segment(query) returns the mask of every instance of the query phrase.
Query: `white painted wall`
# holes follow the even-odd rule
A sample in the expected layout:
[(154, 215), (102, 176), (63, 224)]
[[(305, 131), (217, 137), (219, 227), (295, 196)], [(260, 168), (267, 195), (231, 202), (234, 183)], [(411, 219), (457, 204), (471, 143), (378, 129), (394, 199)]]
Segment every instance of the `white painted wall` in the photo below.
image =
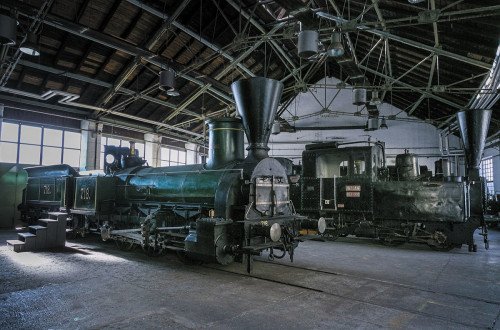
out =
[[(294, 133), (281, 133), (277, 135), (272, 135), (270, 139), (270, 156), (281, 156), (293, 159), (295, 163), (299, 163), (302, 151), (305, 149), (305, 145), (316, 142), (326, 142), (337, 141), (342, 142), (365, 141), (380, 141), (385, 142), (389, 166), (394, 163), (396, 154), (404, 153), (405, 148), (411, 153), (420, 154), (419, 165), (425, 165), (434, 172), (434, 162), (440, 158), (443, 153), (440, 144), (440, 131), (430, 124), (412, 117), (408, 117), (405, 112), (386, 103), (379, 106), (380, 116), (396, 115), (397, 120), (387, 120), (388, 130), (380, 129), (373, 131), (365, 131), (361, 129), (317, 131), (298, 131)], [(338, 94), (328, 108), (338, 114), (322, 114), (318, 113), (325, 107), (325, 80), (317, 82), (320, 86), (313, 91), (315, 98), (310, 92), (299, 94), (294, 102), (293, 101), (282, 117), (297, 127), (357, 126), (366, 124), (367, 118), (367, 113), (366, 109), (362, 111), (362, 116), (354, 116), (355, 112), (362, 109), (352, 104), (352, 89), (348, 88), (340, 90), (333, 88), (326, 88), (326, 103), (327, 107), (334, 95)], [(449, 140), (449, 152), (453, 154), (462, 153), (459, 138), (450, 135)], [(326, 86), (334, 86), (340, 81), (329, 77), (326, 81)], [(450, 160), (454, 163), (458, 159), (450, 156)], [(390, 92), (385, 97), (386, 101), (390, 99)], [(293, 120), (292, 116), (296, 116), (300, 119)], [(463, 174), (463, 168), (459, 174)]]

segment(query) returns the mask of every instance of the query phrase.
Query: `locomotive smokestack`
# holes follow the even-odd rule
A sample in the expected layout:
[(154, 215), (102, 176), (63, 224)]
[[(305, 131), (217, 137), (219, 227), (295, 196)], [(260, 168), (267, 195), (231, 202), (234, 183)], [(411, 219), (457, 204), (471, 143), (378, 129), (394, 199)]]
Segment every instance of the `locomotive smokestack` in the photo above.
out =
[(231, 86), (238, 113), (241, 117), (249, 145), (247, 149), (249, 151), (248, 155), (248, 159), (254, 159), (259, 160), (268, 157), (268, 143), (272, 127), (283, 89), (283, 84), (279, 81), (262, 77), (255, 77), (247, 79), (241, 80), (234, 82)]
[(464, 144), (467, 167), (467, 175), (473, 179), (479, 179), (479, 169), (488, 131), (492, 110), (479, 110), (475, 109), (471, 110), (461, 111), (456, 114), (462, 140)]

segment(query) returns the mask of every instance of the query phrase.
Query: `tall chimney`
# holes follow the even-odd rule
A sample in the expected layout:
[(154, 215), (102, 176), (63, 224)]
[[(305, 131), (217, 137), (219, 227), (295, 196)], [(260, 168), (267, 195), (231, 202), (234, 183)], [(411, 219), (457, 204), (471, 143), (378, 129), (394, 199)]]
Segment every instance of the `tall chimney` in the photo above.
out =
[(238, 113), (241, 117), (249, 145), (247, 148), (248, 152), (247, 159), (254, 160), (259, 160), (268, 157), (268, 143), (272, 127), (283, 90), (283, 84), (279, 81), (262, 77), (254, 77), (234, 82), (231, 86)]
[(456, 114), (462, 140), (464, 145), (467, 168), (467, 175), (473, 179), (479, 179), (479, 169), (488, 131), (492, 110), (484, 110), (473, 109), (469, 110), (461, 111)]

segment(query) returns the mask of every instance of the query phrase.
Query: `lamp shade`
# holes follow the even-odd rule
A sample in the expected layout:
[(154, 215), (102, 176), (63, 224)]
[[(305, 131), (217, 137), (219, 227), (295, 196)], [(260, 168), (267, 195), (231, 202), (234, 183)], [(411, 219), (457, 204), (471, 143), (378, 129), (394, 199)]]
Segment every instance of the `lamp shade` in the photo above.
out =
[(299, 33), (298, 38), (298, 55), (302, 58), (308, 58), (318, 53), (318, 40), (319, 40), (317, 31), (309, 30), (304, 30)]
[(40, 50), (38, 42), (38, 36), (33, 33), (29, 32), (27, 35), (25, 42), (20, 45), (19, 49), (20, 51), (28, 55), (35, 56), (39, 56), (40, 54)]
[(372, 117), (367, 119), (367, 122), (366, 126), (365, 131), (373, 131), (378, 129), (378, 117)]
[(379, 96), (379, 92), (377, 90), (373, 90), (371, 93), (371, 99), (369, 103), (373, 105), (378, 105), (382, 104), (382, 100)]
[(16, 39), (17, 21), (13, 18), (7, 15), (1, 14), (0, 15), (0, 44), (3, 45), (7, 45), (12, 46), (16, 44)]
[(327, 55), (330, 57), (338, 57), (343, 55), (344, 53), (344, 49), (341, 40), (341, 34), (338, 32), (336, 32), (332, 34), (332, 43), (331, 48), (327, 51)]
[(175, 73), (176, 72), (169, 68), (168, 69), (160, 71), (159, 78), (159, 86), (160, 90), (164, 91), (170, 96), (180, 96), (179, 92), (175, 89)]
[(380, 129), (388, 129), (387, 122), (386, 124), (386, 119), (384, 118), (382, 118), (381, 122)]
[(366, 89), (362, 88), (357, 88), (353, 90), (353, 104), (356, 105), (364, 105), (366, 102)]

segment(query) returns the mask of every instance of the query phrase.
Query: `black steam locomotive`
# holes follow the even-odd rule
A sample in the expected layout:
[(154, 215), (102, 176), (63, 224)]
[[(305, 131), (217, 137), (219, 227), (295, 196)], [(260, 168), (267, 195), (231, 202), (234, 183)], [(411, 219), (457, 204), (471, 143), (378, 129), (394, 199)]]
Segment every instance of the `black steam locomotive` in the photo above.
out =
[[(437, 176), (432, 177), (425, 171), (420, 172), (416, 155), (408, 153), (397, 155), (395, 167), (386, 166), (385, 145), (379, 142), (363, 146), (350, 146), (328, 143), (308, 145), (302, 155), (302, 170), (299, 181), (292, 185), (292, 200), (299, 213), (313, 219), (325, 219), (326, 223), (325, 236), (334, 239), (340, 236), (355, 235), (361, 237), (379, 238), (386, 245), (397, 245), (409, 241), (426, 243), (434, 249), (446, 251), (468, 243), (469, 251), (477, 249), (473, 237), (475, 230), (481, 228), (486, 248), (488, 248), (487, 231), (484, 220), (485, 200), (485, 180), (479, 176), (479, 166), (491, 113), (490, 109), (458, 112), (458, 121), (464, 143), (468, 168), (466, 177), (450, 176), (450, 171), (439, 171)], [(437, 164), (447, 164), (444, 159)]]
[[(121, 248), (128, 249), (139, 243), (149, 254), (158, 254), (168, 250), (175, 250), (189, 259), (226, 264), (236, 261), (247, 261), (248, 271), (251, 267), (252, 255), (257, 255), (269, 248), (271, 257), (282, 258), (287, 253), (293, 258), (300, 223), (289, 198), (289, 185), (284, 167), (276, 160), (268, 157), (268, 141), (283, 87), (279, 81), (258, 77), (238, 81), (232, 84), (237, 110), (242, 119), (232, 118), (222, 118), (209, 120), (209, 161), (205, 164), (155, 168), (143, 166), (144, 161), (135, 155), (135, 149), (111, 147), (105, 148), (105, 176), (81, 176), (65, 165), (50, 166), (27, 169), (29, 175), (23, 207), (26, 215), (35, 210), (47, 210), (54, 207), (69, 214), (74, 232), (99, 232), (104, 240), (115, 240)], [(248, 154), (245, 159), (243, 131), (248, 136)]]

